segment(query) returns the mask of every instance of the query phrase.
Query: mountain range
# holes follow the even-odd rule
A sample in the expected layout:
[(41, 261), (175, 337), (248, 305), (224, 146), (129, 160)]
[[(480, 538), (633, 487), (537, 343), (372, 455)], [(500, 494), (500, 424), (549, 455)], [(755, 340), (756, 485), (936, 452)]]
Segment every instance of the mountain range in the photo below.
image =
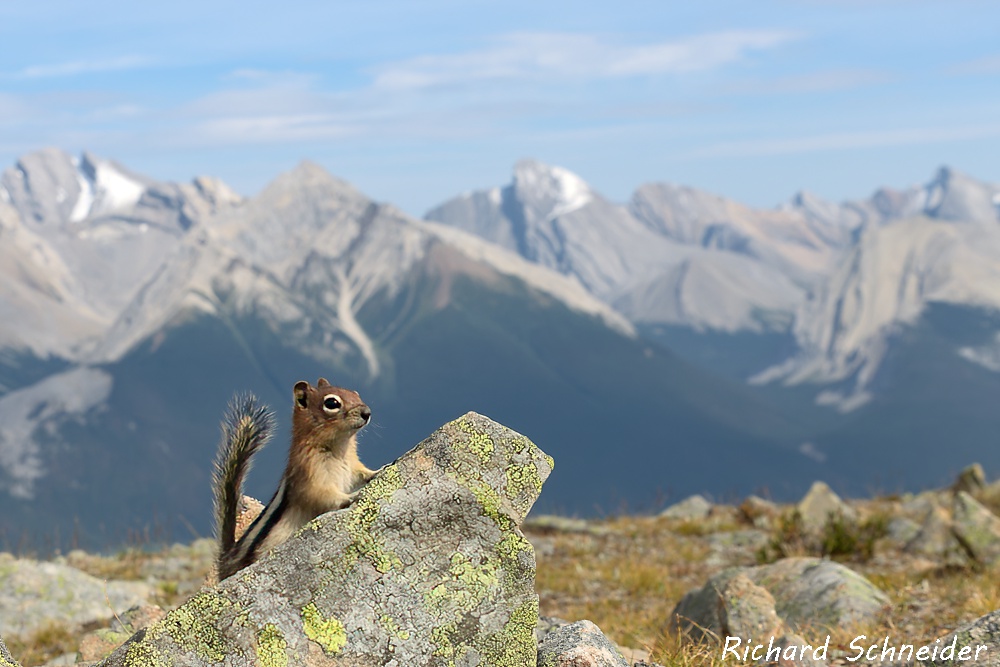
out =
[[(211, 463), (226, 402), (237, 391), (254, 391), (275, 409), (285, 434), (291, 384), (320, 376), (359, 390), (375, 415), (361, 437), (361, 457), (372, 467), (393, 459), (447, 420), (474, 409), (530, 436), (557, 461), (539, 508), (583, 514), (654, 508), (667, 499), (701, 491), (728, 498), (763, 489), (781, 498), (799, 493), (819, 477), (847, 492), (932, 485), (974, 459), (1000, 469), (989, 438), (1000, 425), (990, 398), (1000, 389), (1000, 188), (943, 168), (929, 184), (900, 191), (880, 189), (869, 200), (833, 204), (803, 192), (778, 209), (758, 210), (687, 187), (661, 183), (642, 185), (625, 205), (610, 202), (574, 173), (526, 159), (516, 165), (511, 184), (458, 196), (416, 220), (306, 162), (247, 199), (207, 176), (185, 184), (158, 182), (105, 159), (48, 149), (26, 155), (0, 176), (0, 540), (14, 545), (25, 536), (45, 546), (118, 544), (154, 525), (167, 536), (209, 533)], [(286, 450), (283, 435), (262, 452), (248, 491), (266, 500), (276, 484)]]

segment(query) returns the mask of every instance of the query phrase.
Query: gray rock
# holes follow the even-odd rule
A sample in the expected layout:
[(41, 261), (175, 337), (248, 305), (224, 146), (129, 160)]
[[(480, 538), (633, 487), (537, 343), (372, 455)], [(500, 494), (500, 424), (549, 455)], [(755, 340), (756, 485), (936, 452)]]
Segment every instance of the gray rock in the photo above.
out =
[[(907, 664), (935, 665), (942, 667), (948, 666), (971, 665), (978, 667), (1000, 667), (1000, 609), (983, 616), (940, 638), (940, 646), (942, 650), (936, 660), (915, 661)], [(947, 659), (942, 659), (943, 649), (954, 642), (956, 647)], [(971, 651), (964, 656), (960, 656), (964, 647), (971, 647)], [(980, 646), (985, 647), (980, 653), (975, 652)], [(937, 642), (931, 642), (931, 647), (935, 646)]]
[(547, 635), (539, 644), (537, 654), (537, 667), (630, 667), (617, 648), (593, 622), (584, 620), (561, 627)]
[(718, 616), (721, 628), (721, 637), (735, 636), (745, 638), (773, 636), (782, 633), (783, 625), (775, 610), (775, 601), (771, 594), (764, 588), (755, 584), (746, 574), (738, 574), (727, 581), (719, 592), (719, 607)]
[(751, 569), (751, 580), (769, 591), (774, 598), (777, 614), (793, 629), (809, 626), (843, 627), (848, 625), (873, 622), (884, 614), (890, 603), (889, 597), (859, 574), (836, 562), (814, 558), (786, 558), (775, 563)]
[(950, 494), (934, 490), (922, 492), (913, 497), (908, 499), (902, 503), (901, 509), (904, 514), (919, 521), (924, 521), (929, 513), (938, 508), (946, 507)]
[(1000, 560), (1000, 519), (963, 490), (956, 494), (953, 506), (953, 531), (958, 540), (976, 562), (987, 564), (992, 564)]
[[(701, 628), (722, 637), (726, 630), (726, 617), (738, 602), (724, 595), (729, 583), (738, 576), (744, 576), (757, 586), (765, 589), (773, 599), (774, 611), (785, 626), (794, 631), (800, 628), (831, 628), (874, 622), (882, 616), (891, 604), (888, 597), (859, 574), (835, 562), (813, 558), (787, 558), (769, 565), (747, 568), (732, 568), (712, 577), (704, 587), (687, 593), (673, 610), (672, 617), (677, 628), (700, 640), (704, 638), (704, 632), (694, 632), (691, 628)], [(760, 618), (768, 618), (767, 599), (757, 595), (757, 613)], [(750, 611), (743, 611), (744, 616), (749, 617)]]
[(840, 516), (849, 521), (854, 521), (857, 517), (855, 510), (848, 505), (824, 482), (816, 481), (796, 507), (801, 517), (803, 530), (807, 533), (813, 535), (821, 534), (829, 521), (831, 517)]
[(0, 553), (0, 615), (0, 628), (11, 634), (28, 634), (53, 621), (59, 621), (71, 626), (78, 626), (111, 619), (117, 611), (143, 604), (152, 593), (152, 588), (147, 583), (135, 582), (103, 581), (67, 565), (16, 558), (7, 553)]
[(893, 544), (899, 546), (905, 546), (917, 537), (921, 530), (920, 524), (906, 517), (897, 516), (891, 519), (887, 525), (886, 534), (886, 539)]
[(396, 462), (381, 469), (350, 507), (320, 516), (258, 563), (207, 589), (119, 648), (103, 664), (109, 667), (129, 664), (226, 665), (328, 664), (393, 667), (531, 665), (537, 652), (538, 598), (534, 591), (535, 553), (518, 528), (552, 469), (552, 460), (526, 438), (474, 412), (444, 426)]
[(964, 491), (968, 493), (972, 493), (986, 488), (987, 484), (986, 476), (982, 466), (978, 463), (974, 463), (961, 471), (956, 478), (951, 488), (954, 492)]
[(935, 507), (927, 515), (923, 522), (917, 535), (907, 543), (904, 550), (909, 553), (947, 561), (968, 562), (968, 558), (953, 532), (951, 516), (943, 507)]
[(9, 652), (1, 636), (0, 639), (0, 667), (21, 667), (14, 659)]
[(701, 495), (693, 495), (667, 508), (660, 513), (661, 517), (678, 520), (697, 520), (707, 518), (712, 509), (713, 505)]

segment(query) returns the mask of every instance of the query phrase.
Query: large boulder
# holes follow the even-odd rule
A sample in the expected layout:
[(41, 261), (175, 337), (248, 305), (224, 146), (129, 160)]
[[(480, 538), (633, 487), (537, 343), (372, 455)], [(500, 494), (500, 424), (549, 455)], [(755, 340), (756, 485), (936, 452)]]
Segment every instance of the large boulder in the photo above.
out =
[(40, 562), (28, 559), (18, 559), (7, 553), (0, 553), (0, 628), (10, 635), (27, 635), (54, 621), (71, 626), (82, 626), (111, 619), (117, 610), (124, 610), (143, 603), (153, 592), (151, 585), (140, 582), (103, 581), (68, 565), (52, 562)]
[(399, 666), (444, 665), (520, 667), (535, 664), (537, 647), (534, 631), (538, 620), (538, 598), (534, 591), (535, 553), (518, 528), (552, 469), (553, 461), (522, 435), (471, 412), (439, 429), (420, 445), (379, 472), (348, 508), (320, 516), (258, 563), (205, 590), (115, 651), (102, 665), (117, 666), (140, 664), (175, 665), (310, 665)]
[[(775, 634), (784, 630), (834, 628), (877, 621), (891, 605), (888, 597), (863, 577), (846, 567), (832, 561), (813, 558), (787, 558), (769, 565), (745, 568), (731, 568), (712, 577), (703, 588), (688, 592), (675, 608), (672, 615), (674, 627), (698, 639), (713, 635), (720, 637), (751, 631)], [(775, 614), (781, 626), (775, 627)]]

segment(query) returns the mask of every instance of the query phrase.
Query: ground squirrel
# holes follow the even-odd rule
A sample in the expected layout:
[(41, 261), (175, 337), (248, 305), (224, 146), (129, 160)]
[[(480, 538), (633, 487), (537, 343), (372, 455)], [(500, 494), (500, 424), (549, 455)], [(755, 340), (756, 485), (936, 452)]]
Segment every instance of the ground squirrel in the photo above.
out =
[(223, 436), (216, 459), (214, 477), (214, 505), (218, 546), (217, 567), (219, 581), (252, 563), (289, 537), (299, 528), (320, 514), (349, 505), (359, 490), (375, 473), (360, 462), (357, 454), (356, 433), (370, 421), (371, 411), (355, 391), (331, 386), (326, 379), (320, 377), (315, 388), (303, 380), (295, 384), (293, 391), (292, 435), (287, 465), (273, 498), (238, 540), (235, 533), (242, 482), (249, 470), (253, 455), (270, 439), (274, 422), (273, 415), (252, 396), (239, 397), (232, 402), (223, 424)]

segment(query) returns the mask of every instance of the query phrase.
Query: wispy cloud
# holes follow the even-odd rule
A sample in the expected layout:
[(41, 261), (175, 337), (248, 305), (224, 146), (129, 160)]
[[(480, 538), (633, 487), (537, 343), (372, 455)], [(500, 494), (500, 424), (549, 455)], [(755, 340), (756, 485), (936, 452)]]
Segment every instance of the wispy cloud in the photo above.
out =
[(15, 78), (30, 79), (74, 76), (85, 74), (119, 71), (141, 68), (148, 65), (150, 60), (141, 56), (132, 55), (115, 58), (99, 60), (79, 60), (53, 64), (36, 65), (23, 68), (14, 74)]
[(286, 114), (288, 115), (229, 117), (211, 119), (197, 123), (193, 130), (193, 139), (209, 144), (257, 144), (328, 140), (343, 138), (355, 134), (357, 129), (336, 116), (329, 114)]
[(954, 65), (948, 70), (951, 74), (960, 75), (967, 75), (1000, 74), (1000, 54), (997, 54), (968, 61)]
[(823, 151), (926, 144), (1000, 137), (1000, 123), (961, 125), (949, 127), (933, 127), (834, 133), (783, 139), (758, 139), (717, 143), (687, 152), (683, 157), (690, 158), (744, 157), (749, 156), (776, 155)]
[(389, 89), (410, 89), (471, 84), (485, 81), (608, 78), (690, 72), (711, 69), (742, 59), (752, 52), (774, 48), (799, 37), (798, 33), (776, 30), (734, 30), (700, 35), (641, 46), (615, 44), (594, 35), (555, 33), (516, 33), (497, 38), (492, 46), (484, 49), (451, 54), (419, 56), (375, 68), (375, 87)]
[(866, 86), (883, 84), (894, 80), (893, 75), (886, 71), (865, 69), (836, 69), (791, 76), (780, 77), (763, 80), (744, 80), (727, 88), (729, 92), (744, 94), (785, 94), (844, 91)]

